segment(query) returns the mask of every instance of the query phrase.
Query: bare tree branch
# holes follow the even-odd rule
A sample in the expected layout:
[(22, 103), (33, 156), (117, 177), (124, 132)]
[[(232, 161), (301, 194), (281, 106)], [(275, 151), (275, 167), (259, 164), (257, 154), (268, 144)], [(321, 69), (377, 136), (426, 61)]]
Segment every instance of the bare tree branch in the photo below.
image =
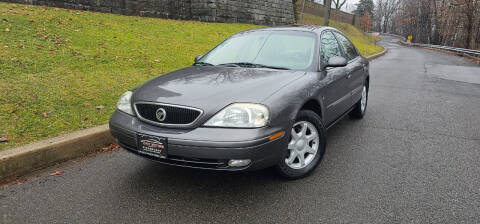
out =
[(480, 0), (376, 0), (376, 6), (374, 16), (374, 28), (383, 32), (393, 32), (404, 35), (413, 35), (413, 41), (417, 42), (437, 44), (474, 49), (480, 49)]
[(341, 9), (346, 2), (346, 0), (332, 0), (333, 4), (334, 2), (335, 8), (336, 9)]

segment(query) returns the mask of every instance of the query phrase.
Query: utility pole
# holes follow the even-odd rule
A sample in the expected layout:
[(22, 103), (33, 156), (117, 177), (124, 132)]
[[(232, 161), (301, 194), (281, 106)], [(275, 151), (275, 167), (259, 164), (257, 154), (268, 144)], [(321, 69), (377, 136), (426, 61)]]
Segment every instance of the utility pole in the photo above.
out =
[(326, 6), (325, 4), (326, 10), (324, 20), (324, 26), (328, 26), (329, 25), (329, 21), (331, 8), (331, 1), (333, 0), (325, 0), (326, 4)]
[(304, 13), (305, 3), (306, 0), (303, 0), (302, 7), (302, 11), (301, 15), (302, 13), (301, 20), (301, 24), (303, 24)]

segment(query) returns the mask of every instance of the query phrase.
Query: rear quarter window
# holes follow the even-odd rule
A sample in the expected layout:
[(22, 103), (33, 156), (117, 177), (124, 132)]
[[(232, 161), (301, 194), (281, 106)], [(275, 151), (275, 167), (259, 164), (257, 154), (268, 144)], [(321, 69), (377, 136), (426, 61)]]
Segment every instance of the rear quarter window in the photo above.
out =
[(343, 49), (345, 53), (345, 55), (349, 61), (359, 56), (357, 51), (353, 44), (343, 35), (337, 32), (334, 32), (334, 33)]

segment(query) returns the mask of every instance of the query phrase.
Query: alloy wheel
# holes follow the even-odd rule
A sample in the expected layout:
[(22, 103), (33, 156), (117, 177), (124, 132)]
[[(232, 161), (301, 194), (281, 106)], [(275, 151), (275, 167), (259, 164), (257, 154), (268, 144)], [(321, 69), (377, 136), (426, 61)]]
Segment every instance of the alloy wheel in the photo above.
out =
[(288, 149), (289, 151), (285, 162), (287, 166), (293, 169), (300, 169), (304, 168), (310, 164), (314, 159), (317, 153), (319, 146), (319, 135), (317, 130), (315, 126), (311, 123), (307, 121), (300, 121), (295, 123), (291, 131), (291, 139), (288, 145)]
[(363, 86), (362, 94), (361, 99), (361, 111), (364, 112), (366, 108), (367, 100), (367, 91), (366, 86)]

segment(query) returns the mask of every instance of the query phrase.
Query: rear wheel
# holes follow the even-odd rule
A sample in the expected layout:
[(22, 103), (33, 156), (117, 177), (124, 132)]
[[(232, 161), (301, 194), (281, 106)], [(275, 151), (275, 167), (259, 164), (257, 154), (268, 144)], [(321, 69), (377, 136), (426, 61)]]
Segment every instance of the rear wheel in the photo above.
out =
[(319, 116), (315, 112), (308, 110), (301, 110), (297, 116), (295, 123), (291, 129), (290, 140), (286, 154), (284, 158), (277, 166), (277, 169), (280, 175), (290, 179), (295, 179), (303, 177), (307, 175), (317, 167), (323, 157), (325, 150), (325, 129)]
[(365, 116), (367, 107), (368, 97), (368, 90), (366, 85), (364, 85), (362, 89), (361, 98), (355, 105), (353, 110), (349, 113), (350, 117), (354, 118), (355, 119), (361, 119)]

